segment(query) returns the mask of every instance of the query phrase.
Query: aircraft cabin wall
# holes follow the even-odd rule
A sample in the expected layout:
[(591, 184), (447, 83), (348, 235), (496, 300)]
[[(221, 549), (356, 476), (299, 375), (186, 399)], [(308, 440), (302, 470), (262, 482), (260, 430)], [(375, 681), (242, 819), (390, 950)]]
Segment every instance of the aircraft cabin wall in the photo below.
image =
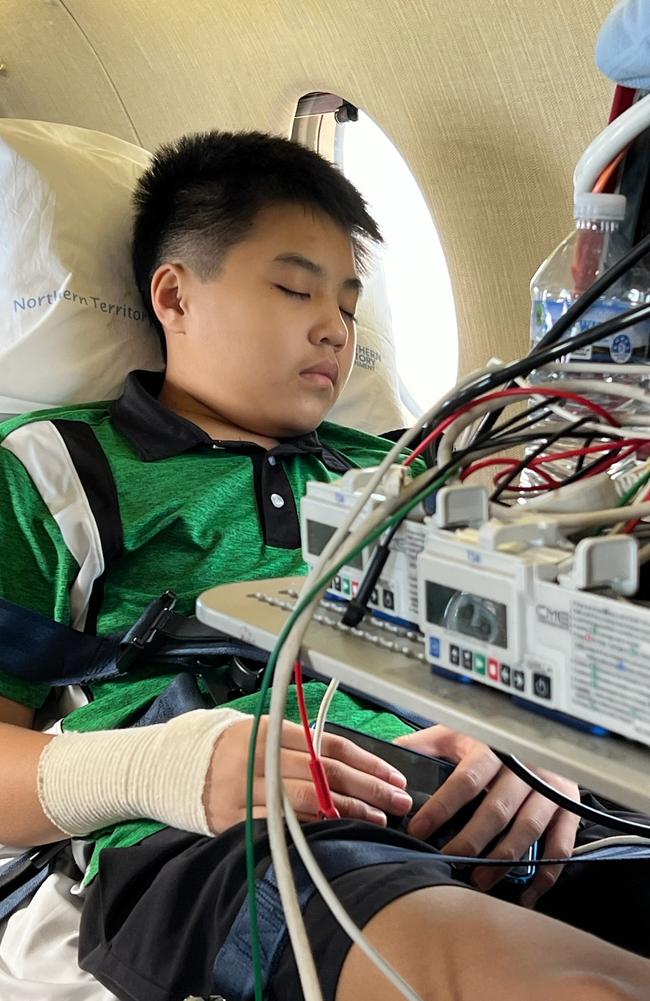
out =
[[(466, 0), (410, 0), (400, 5), (391, 0), (223, 0), (110, 0), (0, 0), (0, 116), (64, 122), (110, 133), (150, 149), (187, 131), (215, 128), (267, 130), (290, 136), (298, 99), (314, 90), (338, 94), (367, 112), (393, 141), (413, 171), (432, 213), (447, 258), (457, 310), (461, 374), (484, 363), (490, 355), (513, 358), (526, 350), (528, 333), (528, 282), (535, 268), (571, 227), (572, 171), (582, 151), (607, 122), (613, 87), (594, 67), (595, 38), (612, 5), (611, 0)], [(422, 316), (422, 352), (427, 365), (436, 362), (436, 302), (428, 315)]]

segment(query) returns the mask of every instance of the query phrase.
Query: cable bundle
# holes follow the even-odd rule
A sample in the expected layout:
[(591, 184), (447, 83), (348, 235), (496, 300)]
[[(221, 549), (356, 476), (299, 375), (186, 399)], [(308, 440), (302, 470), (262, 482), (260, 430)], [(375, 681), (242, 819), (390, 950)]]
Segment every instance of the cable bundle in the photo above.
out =
[[(559, 360), (568, 352), (567, 333), (584, 310), (650, 249), (649, 236), (590, 287), (526, 357), (508, 365), (495, 364), (464, 379), (395, 444), (373, 475), (305, 581), (294, 610), (282, 630), (265, 672), (252, 736), (248, 768), (247, 855), (249, 898), (253, 938), (256, 1001), (263, 998), (257, 927), (254, 848), (252, 832), (252, 794), (256, 743), (264, 698), (273, 682), (266, 748), (268, 830), (274, 867), (306, 1001), (321, 1001), (320, 986), (293, 883), (285, 834), (285, 819), (297, 851), (321, 895), (352, 940), (371, 958), (405, 997), (418, 1001), (416, 993), (372, 948), (341, 907), (315, 861), (281, 784), (280, 747), (287, 691), (295, 670), (300, 705), (302, 700), (299, 654), (303, 636), (322, 593), (339, 569), (366, 546), (378, 544), (357, 596), (355, 614), (361, 615), (395, 531), (409, 512), (451, 480), (464, 480), (480, 469), (496, 467), (491, 513), (504, 520), (518, 519), (525, 509), (518, 499), (524, 493), (536, 496), (535, 510), (543, 510), (543, 500), (568, 484), (596, 477), (627, 458), (645, 458), (650, 435), (635, 416), (633, 433), (626, 429), (627, 420), (581, 394), (602, 389), (602, 384), (565, 379), (552, 387), (532, 387), (525, 381), (531, 371)], [(642, 519), (650, 517), (650, 463), (637, 464), (635, 479), (614, 508), (551, 515), (575, 539), (596, 530), (632, 533), (645, 532)], [(417, 443), (406, 464), (422, 454), (428, 467), (397, 496), (388, 498), (353, 532), (350, 528), (394, 461), (411, 443)], [(562, 797), (510, 755), (499, 755), (502, 761), (528, 783), (567, 810), (637, 835), (650, 835), (650, 827), (611, 817)], [(644, 305), (569, 339), (573, 351), (650, 317), (650, 305)], [(335, 815), (317, 755), (329, 703), (338, 683), (332, 681), (317, 720), (312, 759), (322, 816)], [(525, 460), (497, 457), (506, 449), (535, 443)], [(532, 401), (526, 413), (502, 420), (505, 409), (526, 397)], [(524, 490), (514, 482), (525, 468), (533, 472), (537, 481), (533, 489)], [(607, 386), (608, 394), (639, 395), (650, 403), (650, 394), (629, 387)], [(573, 474), (559, 479), (553, 461), (575, 459)], [(559, 440), (575, 442), (575, 447), (547, 454)], [(553, 426), (536, 427), (551, 413), (556, 420)], [(562, 405), (568, 402), (585, 413), (569, 413)], [(640, 550), (640, 559), (650, 559), (650, 544)], [(512, 860), (489, 860), (512, 867)], [(309, 729), (306, 713), (302, 713), (304, 728)]]

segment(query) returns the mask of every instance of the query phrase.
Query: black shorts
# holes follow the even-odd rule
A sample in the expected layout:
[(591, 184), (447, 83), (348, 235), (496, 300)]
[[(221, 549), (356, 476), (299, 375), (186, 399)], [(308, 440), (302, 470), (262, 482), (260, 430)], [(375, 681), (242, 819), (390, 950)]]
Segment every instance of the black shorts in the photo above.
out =
[[(204, 997), (223, 992), (228, 1001), (244, 1001), (245, 994), (238, 997), (213, 979), (213, 966), (240, 912), (247, 918), (244, 825), (240, 824), (215, 839), (167, 829), (130, 848), (106, 849), (102, 853), (99, 873), (89, 890), (83, 907), (79, 951), (80, 965), (123, 1001), (180, 1001), (192, 994)], [(428, 846), (403, 834), (368, 824), (346, 821), (307, 824), (302, 828), (309, 841), (345, 840), (347, 847), (363, 856), (363, 846), (369, 843), (409, 849), (407, 861), (363, 865), (331, 880), (332, 888), (356, 924), (361, 927), (391, 901), (420, 888), (441, 885), (466, 886), (455, 877), (450, 866), (433, 856)], [(317, 893), (312, 895), (304, 910), (307, 931), (321, 978), (324, 1001), (333, 1001), (341, 969), (351, 943)], [(278, 1001), (303, 1001), (297, 971), (286, 933), (270, 969), (267, 996)], [(265, 822), (255, 822), (256, 872), (260, 879), (271, 864)], [(242, 955), (250, 979), (251, 955)]]
[[(241, 913), (246, 922), (246, 873), (243, 823), (214, 839), (167, 829), (131, 848), (107, 849), (102, 853), (99, 873), (86, 896), (81, 921), (79, 955), (81, 965), (123, 1001), (181, 1001), (191, 994), (207, 997), (220, 991), (212, 970)], [(567, 866), (554, 888), (540, 900), (536, 910), (649, 958), (650, 944), (647, 933), (650, 916), (650, 863), (646, 859)], [(467, 886), (449, 865), (434, 857), (427, 845), (399, 832), (346, 820), (308, 824), (302, 828), (312, 846), (325, 840), (345, 840), (346, 847), (358, 845), (360, 859), (368, 842), (408, 848), (413, 856), (404, 861), (360, 866), (330, 881), (334, 891), (359, 928), (393, 900), (421, 888), (442, 885)], [(339, 975), (351, 943), (317, 893), (304, 908), (305, 923), (321, 979), (324, 1001), (334, 1001)], [(275, 1001), (303, 1001), (291, 947), (287, 944), (275, 956), (266, 996)], [(265, 822), (255, 821), (256, 873), (259, 881), (271, 864)], [(611, 829), (583, 823), (576, 842), (585, 843), (616, 833)], [(493, 895), (513, 900), (513, 893), (501, 882)], [(621, 816), (648, 822), (648, 818), (605, 805)], [(244, 947), (241, 958), (250, 976), (252, 962)], [(239, 1001), (248, 995), (224, 992), (228, 1001)], [(603, 809), (591, 794), (583, 793), (583, 801)]]

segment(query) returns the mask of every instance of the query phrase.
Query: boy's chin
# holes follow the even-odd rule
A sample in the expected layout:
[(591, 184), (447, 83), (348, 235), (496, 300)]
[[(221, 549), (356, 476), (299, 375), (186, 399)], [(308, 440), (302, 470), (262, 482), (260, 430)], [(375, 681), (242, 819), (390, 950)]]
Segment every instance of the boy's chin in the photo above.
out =
[(285, 419), (277, 424), (283, 429), (277, 431), (275, 437), (295, 437), (311, 433), (317, 429), (322, 422), (326, 419), (330, 408), (322, 409), (310, 408), (309, 410), (305, 410), (298, 414), (287, 415)]

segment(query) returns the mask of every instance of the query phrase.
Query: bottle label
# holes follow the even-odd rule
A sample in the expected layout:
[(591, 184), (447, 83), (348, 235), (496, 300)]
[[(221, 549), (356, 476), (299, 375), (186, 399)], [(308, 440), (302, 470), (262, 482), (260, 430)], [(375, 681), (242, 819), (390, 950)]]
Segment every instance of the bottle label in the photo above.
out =
[[(568, 353), (565, 357), (566, 361), (588, 361), (622, 365), (630, 362), (639, 364), (650, 360), (650, 321), (642, 321), (622, 331), (608, 336), (592, 344)], [(618, 299), (601, 299), (591, 306), (568, 331), (565, 337), (575, 336), (599, 324), (619, 316), (630, 310), (630, 304)], [(531, 337), (533, 344), (537, 343), (567, 311), (571, 303), (564, 300), (547, 300), (533, 300), (531, 322)]]

